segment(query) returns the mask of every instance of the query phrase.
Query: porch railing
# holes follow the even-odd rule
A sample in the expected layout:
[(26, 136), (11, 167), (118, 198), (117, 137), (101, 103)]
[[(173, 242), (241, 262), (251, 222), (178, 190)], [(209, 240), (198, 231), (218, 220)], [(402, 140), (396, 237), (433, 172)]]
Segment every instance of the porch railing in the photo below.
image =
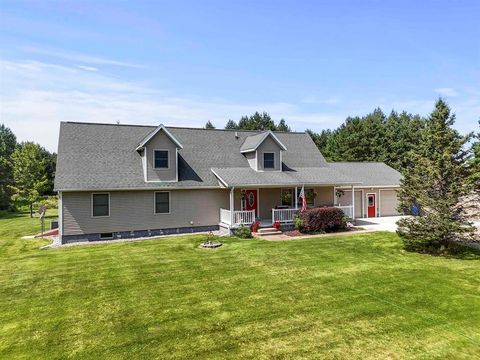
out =
[(347, 206), (333, 205), (337, 208), (341, 209), (347, 217), (352, 218), (353, 218), (353, 206)]
[(233, 216), (233, 224), (231, 222), (231, 211), (226, 209), (220, 208), (220, 222), (228, 225), (240, 225), (244, 224), (248, 225), (253, 223), (255, 220), (255, 210), (234, 211)]
[(294, 218), (298, 211), (298, 209), (272, 209), (272, 222), (276, 222), (285, 223), (293, 222)]

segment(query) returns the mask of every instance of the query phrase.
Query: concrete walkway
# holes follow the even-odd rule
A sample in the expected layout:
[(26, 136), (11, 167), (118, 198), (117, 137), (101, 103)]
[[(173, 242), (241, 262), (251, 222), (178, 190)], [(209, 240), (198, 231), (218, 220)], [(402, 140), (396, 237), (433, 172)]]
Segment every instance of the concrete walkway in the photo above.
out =
[(396, 222), (401, 219), (407, 216), (389, 216), (387, 217), (365, 218), (360, 218), (356, 219), (355, 225), (361, 227), (366, 230), (382, 231), (386, 231), (395, 232), (397, 228)]

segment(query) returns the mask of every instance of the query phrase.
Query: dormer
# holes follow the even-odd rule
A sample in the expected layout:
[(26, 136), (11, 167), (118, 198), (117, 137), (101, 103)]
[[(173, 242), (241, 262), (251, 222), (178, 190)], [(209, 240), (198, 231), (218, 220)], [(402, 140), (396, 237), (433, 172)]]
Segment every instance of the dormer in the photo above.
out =
[(246, 138), (240, 149), (241, 153), (246, 157), (250, 165), (250, 167), (256, 171), (282, 171), (282, 152), (288, 150), (272, 131), (267, 131), (259, 134), (253, 135)]
[(183, 148), (180, 142), (162, 124), (146, 136), (139, 144), (136, 149), (142, 157), (142, 163), (145, 181), (148, 182), (174, 182), (178, 181), (178, 150)]

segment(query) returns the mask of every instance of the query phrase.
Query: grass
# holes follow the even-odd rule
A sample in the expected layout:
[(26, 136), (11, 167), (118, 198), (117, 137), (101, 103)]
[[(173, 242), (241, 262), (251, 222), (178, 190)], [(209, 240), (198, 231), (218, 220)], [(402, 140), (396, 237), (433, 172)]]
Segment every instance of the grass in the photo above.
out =
[(222, 239), (226, 244), (217, 250), (200, 250), (197, 245), (206, 238), (200, 235), (124, 243), (39, 250), (46, 240), (20, 239), (19, 236), (38, 232), (38, 219), (29, 219), (27, 214), (2, 214), (0, 218), (0, 359), (106, 358), (110, 359), (247, 358), (256, 359), (311, 358), (334, 359), (401, 359), (405, 358), (472, 359), (480, 355), (480, 261), (473, 257), (469, 260), (437, 257), (404, 252), (395, 233), (373, 233), (273, 242), (257, 240)]

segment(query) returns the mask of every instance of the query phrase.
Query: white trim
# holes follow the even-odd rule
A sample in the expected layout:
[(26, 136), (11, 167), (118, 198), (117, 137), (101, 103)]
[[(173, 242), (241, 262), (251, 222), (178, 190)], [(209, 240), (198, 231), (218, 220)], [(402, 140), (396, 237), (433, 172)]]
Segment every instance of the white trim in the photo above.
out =
[(59, 192), (58, 193), (58, 220), (59, 224), (58, 227), (59, 233), (58, 233), (60, 241), (61, 241), (63, 233), (63, 195), (61, 191)]
[[(364, 189), (361, 189), (355, 188), (354, 192), (361, 192), (361, 210), (360, 217), (366, 217), (366, 212), (365, 205), (366, 201)], [(349, 192), (352, 190), (347, 188), (343, 189), (344, 188), (334, 186), (333, 188), (334, 204), (334, 205), (338, 205), (339, 204), (338, 199), (339, 199), (336, 194), (337, 189), (346, 190), (344, 191)], [(355, 209), (352, 210), (355, 211)]]
[[(265, 151), (263, 152), (262, 153), (262, 162), (263, 160), (262, 167), (262, 168), (265, 172), (265, 169), (271, 169), (269, 170), (266, 171), (275, 171), (275, 152), (273, 151)], [(270, 167), (268, 168), (265, 167), (265, 154), (273, 154), (273, 167), (271, 168)]]
[(280, 150), (280, 158), (279, 171), (282, 172), (283, 156), (283, 154), (282, 156), (283, 152), (284, 151)]
[(178, 155), (178, 148), (176, 148), (175, 160), (176, 168), (176, 182), (178, 182), (178, 170), (179, 166)]
[[(246, 153), (254, 151), (256, 151), (258, 148), (265, 140), (268, 136), (271, 136), (273, 139), (282, 150), (287, 151), (287, 149), (285, 145), (279, 140), (271, 130), (267, 130), (269, 131), (265, 132), (263, 138), (260, 139), (257, 143), (254, 148), (245, 149), (240, 151), (242, 153)], [(251, 135), (254, 136), (256, 135)]]
[[(167, 215), (171, 214), (171, 192), (169, 191), (154, 191), (154, 198), (153, 196), (154, 204), (153, 211), (154, 215)], [(168, 193), (168, 212), (161, 212), (157, 213), (156, 210), (156, 194), (159, 193)]]
[(179, 141), (167, 130), (163, 124), (161, 124), (145, 138), (142, 141), (136, 148), (137, 151), (145, 147), (146, 144), (161, 130), (163, 130), (168, 137), (173, 141), (178, 148), (182, 149), (183, 147)]
[(234, 224), (234, 189), (236, 188), (232, 187), (230, 190), (229, 199), (230, 216), (230, 220), (229, 231), (231, 228)]
[(375, 199), (374, 208), (375, 206), (375, 215), (372, 217), (377, 217), (377, 209), (378, 203), (377, 205), (378, 198), (377, 193), (367, 193), (366, 196), (366, 209), (367, 207), (366, 217), (369, 218), (370, 216), (368, 214), (368, 196), (370, 195), (374, 195)]
[(258, 152), (259, 151), (255, 150), (255, 165), (256, 169), (255, 169), (258, 173), (259, 169), (258, 162), (259, 164), (258, 156)]
[[(371, 186), (365, 185), (360, 182), (356, 182), (351, 184), (361, 184), (357, 187), (362, 188), (367, 188), (371, 189), (378, 188), (400, 188), (400, 185), (383, 185)], [(337, 186), (337, 188), (349, 188), (345, 185), (339, 185), (341, 186)]]
[(142, 159), (142, 163), (144, 172), (144, 179), (146, 183), (148, 180), (148, 176), (147, 165), (148, 167), (147, 158), (147, 152), (145, 148), (143, 151)]
[[(152, 164), (153, 162), (153, 169), (156, 171), (167, 171), (171, 169), (170, 158), (170, 150), (168, 149), (152, 149), (153, 155)], [(162, 167), (158, 167), (158, 169), (155, 164), (155, 152), (158, 151), (166, 151), (167, 153), (167, 161), (168, 165), (166, 168)]]
[[(110, 217), (111, 211), (111, 197), (110, 192), (92, 192), (91, 195), (91, 218), (103, 218)], [(94, 216), (93, 213), (93, 196), (96, 195), (101, 195), (108, 194), (108, 215), (98, 216)]]
[(354, 222), (355, 218), (355, 189), (353, 184), (351, 188), (352, 194), (351, 198), (352, 200), (352, 219)]
[(225, 185), (225, 187), (229, 187), (228, 183), (224, 180), (212, 169), (210, 169), (215, 176), (216, 176), (219, 181)]

